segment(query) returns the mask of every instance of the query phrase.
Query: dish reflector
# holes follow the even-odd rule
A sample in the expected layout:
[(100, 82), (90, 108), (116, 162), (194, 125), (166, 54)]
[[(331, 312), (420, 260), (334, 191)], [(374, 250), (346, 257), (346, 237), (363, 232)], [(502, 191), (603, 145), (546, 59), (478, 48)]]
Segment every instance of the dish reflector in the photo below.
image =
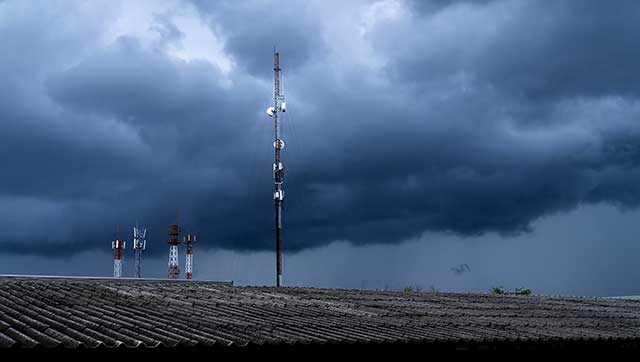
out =
[(279, 140), (274, 141), (274, 148), (279, 149), (283, 149), (285, 146), (285, 144), (283, 140), (281, 139), (277, 139)]

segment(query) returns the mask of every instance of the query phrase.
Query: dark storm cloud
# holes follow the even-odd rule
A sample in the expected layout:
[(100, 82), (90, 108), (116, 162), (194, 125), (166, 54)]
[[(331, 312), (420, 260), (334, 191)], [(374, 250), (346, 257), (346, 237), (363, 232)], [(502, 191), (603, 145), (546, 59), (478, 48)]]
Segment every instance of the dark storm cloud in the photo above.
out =
[[(400, 32), (381, 30), (377, 41), (385, 52), (396, 51), (397, 57), (390, 62), (390, 72), (398, 75), (403, 81), (414, 81), (423, 86), (440, 77), (449, 77), (462, 74), (486, 86), (497, 89), (512, 97), (523, 97), (527, 103), (543, 98), (574, 97), (578, 96), (597, 97), (611, 94), (638, 97), (640, 81), (636, 66), (640, 60), (640, 31), (637, 26), (640, 21), (640, 9), (634, 0), (617, 2), (615, 6), (594, 0), (546, 2), (523, 1), (448, 2), (450, 7), (439, 8), (439, 12), (432, 12), (412, 23), (414, 33), (409, 35), (403, 28)], [(447, 15), (461, 21), (450, 29), (439, 22), (447, 20)], [(405, 45), (401, 50), (396, 46), (401, 40)], [(428, 37), (424, 35), (434, 33), (438, 36)]]
[[(271, 148), (272, 126), (264, 111), (271, 97), (271, 50), (275, 40), (281, 52), (289, 111), (284, 115), (286, 251), (297, 251), (344, 239), (357, 244), (396, 243), (430, 230), (471, 236), (491, 232), (514, 234), (530, 231), (533, 220), (591, 203), (609, 203), (625, 208), (636, 208), (640, 199), (640, 107), (637, 101), (637, 19), (640, 6), (628, 1), (614, 7), (603, 2), (567, 1), (550, 4), (530, 1), (433, 1), (417, 10), (416, 3), (365, 2), (335, 7), (335, 18), (318, 3), (289, 3), (277, 8), (283, 21), (273, 22), (274, 3), (196, 2), (199, 15), (224, 41), (223, 48), (236, 65), (229, 72), (206, 60), (181, 60), (166, 50), (186, 38), (183, 31), (165, 15), (154, 17), (161, 43), (149, 46), (133, 35), (124, 35), (93, 49), (82, 36), (49, 40), (30, 32), (29, 21), (0, 27), (9, 38), (29, 38), (44, 56), (22, 65), (19, 54), (32, 55), (35, 49), (14, 40), (11, 56), (0, 59), (0, 73), (7, 75), (8, 101), (0, 107), (1, 130), (9, 138), (0, 147), (6, 158), (0, 193), (16, 198), (14, 207), (25, 215), (38, 203), (18, 201), (26, 197), (53, 205), (59, 225), (44, 232), (4, 233), (5, 251), (54, 255), (57, 245), (74, 245), (73, 250), (108, 247), (115, 223), (132, 224), (137, 220), (150, 227), (151, 253), (164, 252), (165, 227), (174, 220), (177, 206), (184, 227), (199, 233), (202, 245), (244, 250), (272, 249)], [(366, 17), (341, 23), (339, 15)], [(330, 30), (344, 27), (347, 35)]]

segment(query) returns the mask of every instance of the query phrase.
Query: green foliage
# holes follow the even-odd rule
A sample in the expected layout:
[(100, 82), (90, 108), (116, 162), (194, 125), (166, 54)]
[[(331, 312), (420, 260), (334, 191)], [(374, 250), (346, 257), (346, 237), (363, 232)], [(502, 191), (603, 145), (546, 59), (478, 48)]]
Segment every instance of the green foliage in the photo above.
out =
[(403, 290), (404, 293), (420, 292), (422, 291), (421, 287), (417, 286), (406, 286)]
[(515, 291), (511, 292), (506, 290), (501, 286), (499, 287), (493, 287), (491, 290), (492, 294), (497, 295), (513, 295), (528, 296), (532, 294), (532, 290), (525, 288), (516, 288)]
[(532, 293), (530, 289), (520, 288), (516, 288), (515, 293), (515, 295), (519, 295), (528, 296), (532, 294)]

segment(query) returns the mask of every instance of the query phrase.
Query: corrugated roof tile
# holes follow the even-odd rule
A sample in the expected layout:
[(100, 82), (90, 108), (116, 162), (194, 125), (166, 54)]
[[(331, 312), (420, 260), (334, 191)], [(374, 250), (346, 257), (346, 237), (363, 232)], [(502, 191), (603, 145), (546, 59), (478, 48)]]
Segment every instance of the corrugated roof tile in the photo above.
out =
[(14, 346), (17, 342), (8, 336), (0, 332), (0, 348), (8, 348)]
[(191, 281), (0, 277), (0, 347), (100, 347), (210, 346), (348, 343), (473, 342), (560, 340), (634, 340), (640, 338), (640, 301), (601, 298), (496, 296), (484, 294), (428, 293), (415, 292), (409, 293), (304, 288), (236, 287), (224, 283)]

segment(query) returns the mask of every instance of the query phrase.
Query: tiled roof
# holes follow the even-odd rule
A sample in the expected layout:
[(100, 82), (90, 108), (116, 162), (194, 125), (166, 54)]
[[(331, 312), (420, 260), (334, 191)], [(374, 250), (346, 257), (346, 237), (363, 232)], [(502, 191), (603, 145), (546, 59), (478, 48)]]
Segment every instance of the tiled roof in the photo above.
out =
[(640, 336), (640, 300), (566, 297), (506, 296), (468, 294), (342, 290), (303, 288), (243, 287), (217, 282), (191, 281), (0, 277), (0, 347), (64, 347), (68, 348), (189, 346), (214, 347), (364, 343), (416, 343), (473, 342), (504, 343), (527, 340), (534, 341), (602, 340), (637, 341)]

